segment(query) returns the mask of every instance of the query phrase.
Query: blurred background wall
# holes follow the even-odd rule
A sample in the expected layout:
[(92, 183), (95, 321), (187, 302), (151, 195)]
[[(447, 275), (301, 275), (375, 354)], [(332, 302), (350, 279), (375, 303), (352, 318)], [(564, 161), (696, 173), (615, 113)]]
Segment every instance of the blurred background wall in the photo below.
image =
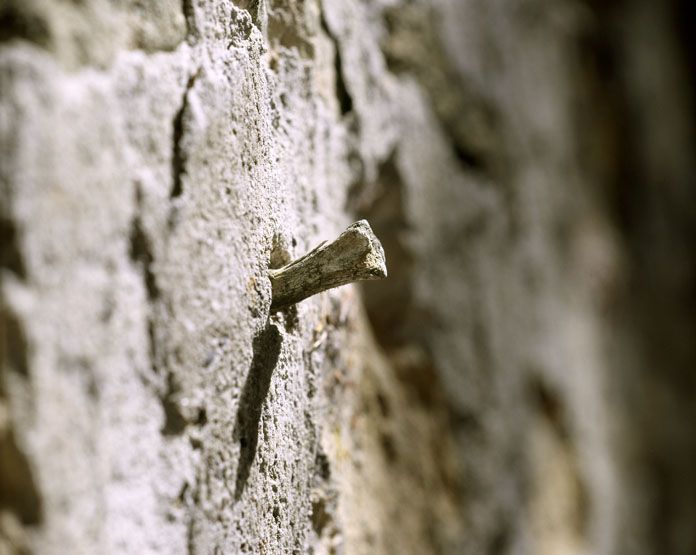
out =
[[(97, 553), (694, 554), (696, 547), (696, 164), (694, 89), (694, 9), (688, 0), (112, 0), (3, 0), (0, 14), (0, 553)], [(281, 312), (271, 312), (267, 271), (303, 254), (359, 217), (368, 219), (386, 249), (388, 280), (331, 290)]]

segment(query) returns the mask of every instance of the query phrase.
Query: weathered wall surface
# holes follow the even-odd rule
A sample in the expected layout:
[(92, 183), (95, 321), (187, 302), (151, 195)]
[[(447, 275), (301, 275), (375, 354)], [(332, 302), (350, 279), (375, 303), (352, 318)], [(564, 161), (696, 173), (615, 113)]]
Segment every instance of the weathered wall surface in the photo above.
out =
[[(241, 0), (12, 2), (0, 5), (0, 358), (0, 553), (692, 553), (696, 546), (694, 362), (694, 150), (688, 50), (674, 18), (689, 11), (676, 3), (559, 1)], [(267, 271), (305, 252), (365, 216), (385, 245), (390, 278), (360, 290), (351, 285), (315, 297), (283, 312), (271, 313)]]

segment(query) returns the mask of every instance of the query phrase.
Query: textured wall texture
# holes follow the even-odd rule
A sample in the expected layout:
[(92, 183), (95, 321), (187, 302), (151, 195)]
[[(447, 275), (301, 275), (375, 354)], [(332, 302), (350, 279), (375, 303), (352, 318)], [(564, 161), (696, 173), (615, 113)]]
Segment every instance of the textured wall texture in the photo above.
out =
[[(557, 0), (6, 0), (0, 11), (0, 554), (285, 554), (693, 554), (696, 550), (696, 342), (696, 173), (691, 63), (696, 60), (688, 2)], [(267, 271), (303, 254), (359, 218), (367, 218), (384, 244), (390, 277), (382, 282), (331, 290), (282, 311), (272, 311)]]

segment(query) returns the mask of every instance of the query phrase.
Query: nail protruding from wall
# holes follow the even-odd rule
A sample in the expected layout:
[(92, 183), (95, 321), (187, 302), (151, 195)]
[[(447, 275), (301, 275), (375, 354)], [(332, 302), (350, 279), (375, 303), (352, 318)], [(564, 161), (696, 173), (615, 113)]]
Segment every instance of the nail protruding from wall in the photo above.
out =
[(386, 261), (383, 248), (366, 220), (361, 220), (352, 224), (333, 243), (324, 242), (302, 257), (278, 269), (268, 270), (272, 288), (272, 300), (271, 309), (276, 310), (292, 305), (320, 292), (356, 281), (380, 279), (387, 277)]

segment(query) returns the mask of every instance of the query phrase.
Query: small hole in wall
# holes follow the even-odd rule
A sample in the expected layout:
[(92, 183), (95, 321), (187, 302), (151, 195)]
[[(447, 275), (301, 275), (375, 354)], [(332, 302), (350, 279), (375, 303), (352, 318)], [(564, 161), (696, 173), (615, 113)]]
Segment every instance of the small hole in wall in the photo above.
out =
[(200, 408), (197, 413), (196, 421), (195, 422), (198, 426), (202, 426), (206, 425), (208, 421), (207, 412), (205, 408)]
[(458, 160), (466, 167), (473, 170), (485, 170), (485, 161), (480, 153), (475, 152), (473, 149), (454, 141), (453, 146), (454, 152)]
[(317, 473), (320, 478), (325, 481), (329, 480), (331, 476), (331, 472), (330, 463), (325, 453), (319, 452), (316, 456), (315, 464)]

